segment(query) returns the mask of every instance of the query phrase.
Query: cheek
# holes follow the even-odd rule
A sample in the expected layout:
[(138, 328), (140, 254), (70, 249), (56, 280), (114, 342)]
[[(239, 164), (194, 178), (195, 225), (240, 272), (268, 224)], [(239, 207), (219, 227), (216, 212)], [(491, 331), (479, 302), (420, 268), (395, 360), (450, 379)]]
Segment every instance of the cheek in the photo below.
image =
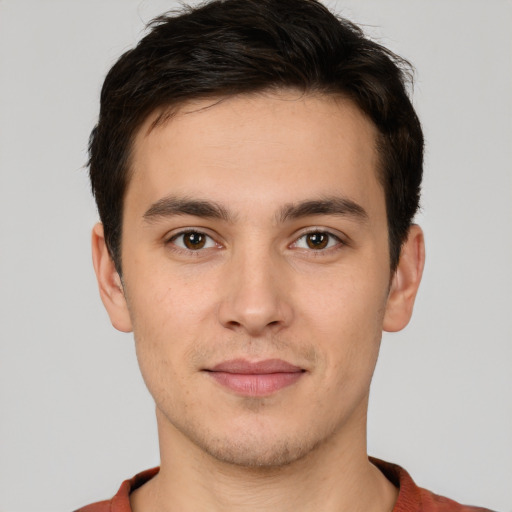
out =
[(207, 287), (208, 280), (202, 280), (187, 272), (178, 271), (159, 262), (154, 265), (139, 265), (137, 272), (133, 272), (127, 295), (130, 312), (134, 326), (134, 330), (142, 332), (153, 341), (163, 338), (167, 342), (176, 342), (183, 338), (184, 331), (192, 333), (201, 323), (204, 318), (204, 312), (211, 300), (211, 291)]
[(299, 317), (303, 316), (318, 320), (318, 329), (338, 330), (340, 334), (354, 329), (362, 332), (377, 325), (381, 327), (384, 314), (387, 296), (387, 282), (378, 275), (371, 276), (369, 271), (359, 272), (353, 268), (347, 268), (338, 273), (332, 272), (325, 276), (321, 276), (314, 283), (307, 280), (299, 285), (305, 293), (296, 294), (300, 299), (300, 310)]
[[(132, 273), (129, 287), (126, 292), (133, 328), (139, 362), (143, 374), (154, 374), (160, 367), (166, 379), (197, 370), (198, 353), (215, 330), (215, 318), (219, 286), (215, 275), (205, 276), (204, 273), (178, 272), (174, 269), (167, 269), (161, 262), (159, 265), (139, 265), (137, 272)], [(149, 271), (141, 272), (146, 267)]]
[(318, 349), (323, 354), (326, 371), (333, 372), (332, 378), (336, 379), (338, 374), (345, 384), (351, 381), (346, 376), (371, 375), (376, 362), (382, 334), (382, 326), (387, 294), (386, 284), (370, 280), (367, 275), (365, 279), (354, 273), (331, 280), (324, 292), (310, 293), (301, 305), (299, 315), (304, 332), (313, 331)]
[(190, 344), (186, 344), (186, 334), (190, 337), (190, 333), (182, 332), (176, 322), (172, 323), (167, 319), (162, 319), (162, 323), (150, 324), (149, 319), (143, 324), (137, 322), (134, 333), (136, 352), (138, 362), (143, 379), (158, 408), (163, 411), (182, 411), (182, 405), (193, 406), (195, 399), (189, 392), (193, 384), (191, 378), (195, 373), (190, 354)]
[[(126, 290), (126, 295), (132, 321), (137, 358), (142, 375), (150, 392), (156, 399), (172, 381), (174, 387), (182, 385), (180, 369), (185, 365), (187, 360), (183, 355), (186, 350), (186, 340), (193, 335), (192, 329), (197, 323), (190, 318), (191, 298), (183, 299), (182, 295), (177, 288), (167, 282), (162, 276), (158, 277), (155, 272), (146, 276), (141, 275), (137, 281), (130, 281), (131, 287)], [(166, 395), (171, 390), (167, 389)]]

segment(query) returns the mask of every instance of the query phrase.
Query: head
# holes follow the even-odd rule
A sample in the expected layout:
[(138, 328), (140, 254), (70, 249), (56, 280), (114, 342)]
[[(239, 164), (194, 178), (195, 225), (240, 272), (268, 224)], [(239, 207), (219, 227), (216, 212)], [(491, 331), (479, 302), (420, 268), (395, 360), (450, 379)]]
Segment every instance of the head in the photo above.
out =
[(351, 22), (336, 17), (316, 0), (227, 0), (207, 3), (197, 8), (186, 9), (179, 15), (162, 16), (152, 22), (149, 34), (133, 49), (125, 53), (111, 69), (103, 84), (99, 122), (90, 137), (90, 177), (108, 247), (120, 275), (122, 271), (121, 248), (124, 198), (132, 174), (131, 159), (134, 139), (140, 127), (152, 112), (161, 112), (154, 120), (155, 126), (172, 117), (172, 113), (187, 101), (210, 98), (220, 98), (265, 91), (293, 89), (306, 94), (317, 93), (350, 99), (377, 127), (376, 146), (379, 154), (378, 177), (385, 193), (389, 240), (390, 270), (395, 271), (401, 248), (418, 207), (422, 174), (423, 138), (420, 124), (406, 92), (406, 83), (410, 76), (408, 63), (380, 45), (365, 38), (363, 32)]
[(421, 176), (422, 142), (420, 126), (406, 94), (398, 57), (366, 39), (354, 25), (334, 17), (319, 3), (309, 0), (229, 0), (209, 3), (176, 17), (160, 18), (137, 47), (120, 58), (105, 79), (99, 123), (91, 138), (91, 177), (103, 224), (93, 230), (93, 255), (103, 300), (116, 329), (134, 332), (137, 354), (143, 377), (156, 402), (163, 466), (167, 451), (192, 453), (243, 466), (283, 466), (315, 453), (365, 453), (365, 427), (368, 393), (383, 330), (400, 330), (409, 321), (423, 266), (422, 231), (411, 223), (417, 204)]

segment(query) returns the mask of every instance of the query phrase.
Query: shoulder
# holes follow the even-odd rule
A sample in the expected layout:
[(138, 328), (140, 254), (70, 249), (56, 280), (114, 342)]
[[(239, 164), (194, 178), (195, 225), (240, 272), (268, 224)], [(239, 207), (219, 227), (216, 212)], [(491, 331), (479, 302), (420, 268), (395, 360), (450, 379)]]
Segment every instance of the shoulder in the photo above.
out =
[(440, 496), (423, 488), (418, 487), (406, 470), (397, 465), (372, 458), (370, 458), (371, 462), (399, 489), (398, 499), (392, 512), (493, 512), (488, 509), (461, 504), (448, 498)]
[(461, 504), (455, 501), (428, 491), (424, 489), (420, 489), (422, 508), (425, 512), (493, 512), (488, 509)]
[(158, 467), (141, 472), (132, 478), (124, 481), (115, 496), (111, 500), (100, 501), (75, 510), (74, 512), (131, 512), (130, 499), (130, 493), (145, 483), (152, 478), (158, 473), (159, 469)]
[(91, 504), (76, 510), (73, 512), (111, 512), (112, 508), (111, 509), (112, 501), (113, 500), (105, 500), (107, 501), (102, 501)]

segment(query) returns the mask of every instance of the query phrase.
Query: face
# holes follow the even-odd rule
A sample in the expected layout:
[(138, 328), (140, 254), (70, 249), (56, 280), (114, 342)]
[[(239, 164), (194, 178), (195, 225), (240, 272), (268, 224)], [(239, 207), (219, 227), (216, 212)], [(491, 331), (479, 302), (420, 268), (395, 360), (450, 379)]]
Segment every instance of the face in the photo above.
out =
[(121, 285), (102, 245), (101, 228), (96, 228), (95, 260), (104, 302), (116, 327), (126, 331), (133, 329), (141, 372), (156, 404), (160, 435), (194, 447), (220, 460), (247, 466), (272, 466), (291, 463), (330, 441), (345, 439), (347, 444), (363, 442), (368, 393), (383, 329), (403, 328), (410, 314), (396, 299), (405, 280), (390, 283), (388, 236), (384, 193), (376, 174), (375, 127), (347, 100), (290, 92), (234, 97), (217, 102), (203, 100), (185, 105), (167, 122), (150, 130), (154, 115), (142, 126), (134, 143), (131, 178), (124, 204), (122, 247), (123, 280)]

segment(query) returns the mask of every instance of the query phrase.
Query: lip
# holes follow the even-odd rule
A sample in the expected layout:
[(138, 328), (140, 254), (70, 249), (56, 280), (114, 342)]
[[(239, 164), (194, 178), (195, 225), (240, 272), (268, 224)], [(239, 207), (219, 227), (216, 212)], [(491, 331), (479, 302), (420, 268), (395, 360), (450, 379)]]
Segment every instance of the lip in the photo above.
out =
[(306, 370), (279, 359), (271, 359), (254, 362), (251, 362), (244, 359), (233, 359), (216, 365), (206, 371), (215, 381), (239, 395), (255, 397), (268, 396), (297, 382), (304, 374)]

